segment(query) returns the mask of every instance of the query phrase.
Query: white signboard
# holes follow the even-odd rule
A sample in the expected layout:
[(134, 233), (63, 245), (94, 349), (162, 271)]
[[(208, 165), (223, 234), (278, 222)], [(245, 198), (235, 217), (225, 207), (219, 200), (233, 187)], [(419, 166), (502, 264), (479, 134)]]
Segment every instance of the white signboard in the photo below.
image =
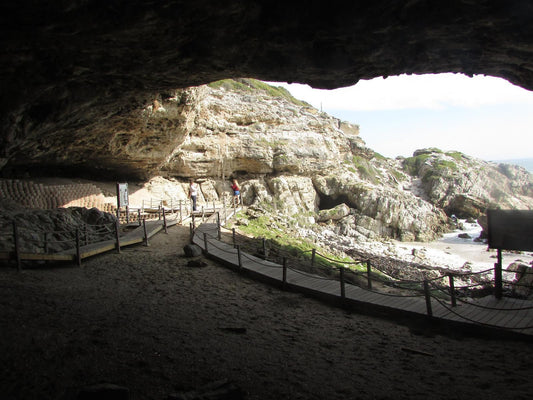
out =
[(117, 205), (119, 208), (124, 206), (128, 206), (129, 205), (128, 196), (128, 183), (117, 183)]

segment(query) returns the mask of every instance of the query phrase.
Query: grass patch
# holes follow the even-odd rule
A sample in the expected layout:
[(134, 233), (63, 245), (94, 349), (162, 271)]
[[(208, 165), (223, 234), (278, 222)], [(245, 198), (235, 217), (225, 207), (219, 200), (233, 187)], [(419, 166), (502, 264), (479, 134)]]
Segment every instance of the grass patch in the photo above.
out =
[(455, 160), (459, 162), (460, 161), (463, 159), (463, 153), (456, 151), (445, 152), (446, 155), (451, 157), (455, 159)]
[[(286, 233), (286, 230), (275, 226), (276, 222), (266, 215), (247, 220), (247, 224), (240, 225), (238, 228), (242, 233), (255, 238), (264, 238), (270, 241), (271, 247), (300, 260), (305, 260), (311, 266), (312, 250), (316, 249), (315, 261), (314, 262), (315, 266), (332, 269), (336, 269), (342, 267), (355, 271), (363, 272), (366, 271), (366, 266), (359, 264), (350, 264), (354, 261), (347, 256), (340, 258), (325, 249), (317, 247), (315, 243), (307, 239), (299, 237), (293, 237)], [(247, 215), (237, 214), (237, 220), (247, 218)]]
[(418, 175), (418, 171), (421, 166), (430, 156), (430, 154), (422, 154), (404, 159), (403, 163), (403, 167), (406, 172), (410, 175), (412, 176), (416, 176)]
[(379, 174), (371, 163), (365, 158), (360, 156), (354, 155), (352, 159), (353, 164), (355, 168), (359, 173), (360, 176), (368, 180), (373, 183), (379, 183)]

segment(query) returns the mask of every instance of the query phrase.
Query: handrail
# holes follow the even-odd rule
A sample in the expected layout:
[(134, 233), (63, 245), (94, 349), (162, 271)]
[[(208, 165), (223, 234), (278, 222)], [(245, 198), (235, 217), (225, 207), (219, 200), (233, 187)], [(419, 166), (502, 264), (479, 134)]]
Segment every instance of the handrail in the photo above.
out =
[[(431, 300), (436, 301), (449, 309), (457, 307), (456, 301), (465, 304), (496, 312), (516, 312), (532, 310), (533, 306), (491, 307), (468, 301), (466, 296), (471, 295), (476, 288), (493, 290), (493, 279), (486, 275), (494, 271), (493, 267), (477, 272), (452, 271), (443, 269), (430, 269), (432, 266), (424, 266), (428, 271), (417, 270), (420, 275), (420, 279), (404, 279), (391, 276), (390, 271), (380, 266), (379, 257), (360, 257), (354, 260), (340, 260), (321, 253), (313, 249), (296, 252), (294, 250), (288, 251), (281, 246), (277, 246), (273, 241), (262, 238), (248, 237), (237, 232), (232, 228), (229, 236), (230, 230), (219, 222), (215, 227), (202, 229), (204, 235), (209, 238), (209, 246), (217, 247), (215, 243), (220, 240), (240, 248), (243, 246), (253, 251), (260, 251), (265, 258), (276, 259), (280, 260), (283, 255), (283, 266), (278, 260), (277, 265), (262, 263), (259, 258), (250, 256), (245, 252), (239, 250), (240, 258), (250, 259), (256, 265), (272, 268), (283, 268), (285, 280), (286, 269), (315, 279), (341, 282), (341, 297), (345, 296), (344, 287), (349, 272), (357, 280), (350, 282), (365, 291), (377, 293), (384, 296), (404, 298), (426, 298), (427, 313), (432, 316)], [(405, 293), (394, 293), (372, 288), (372, 280), (397, 289)], [(453, 279), (466, 280), (474, 279), (473, 283), (454, 287)], [(367, 265), (367, 271), (350, 269), (349, 265), (363, 265)], [(325, 265), (325, 261), (339, 266), (333, 268)], [(330, 276), (333, 271), (341, 272), (338, 277)], [(477, 321), (469, 317), (470, 322), (491, 326)], [(504, 283), (519, 285), (515, 282), (504, 281)], [(368, 285), (364, 284), (363, 278), (368, 279)], [(447, 302), (451, 302), (451, 306), (446, 305), (444, 298)], [(452, 311), (462, 317), (459, 312)], [(529, 327), (520, 327), (519, 329), (526, 329)]]

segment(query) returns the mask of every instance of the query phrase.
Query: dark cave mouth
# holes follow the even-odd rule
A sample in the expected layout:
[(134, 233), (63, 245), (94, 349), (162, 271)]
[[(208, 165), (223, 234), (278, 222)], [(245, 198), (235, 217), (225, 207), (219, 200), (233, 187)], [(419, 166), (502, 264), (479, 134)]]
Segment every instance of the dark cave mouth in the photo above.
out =
[(332, 196), (323, 194), (319, 192), (319, 202), (318, 206), (319, 210), (326, 210), (334, 208), (339, 205), (343, 204), (347, 204), (351, 208), (353, 208), (347, 195), (343, 194), (336, 195)]

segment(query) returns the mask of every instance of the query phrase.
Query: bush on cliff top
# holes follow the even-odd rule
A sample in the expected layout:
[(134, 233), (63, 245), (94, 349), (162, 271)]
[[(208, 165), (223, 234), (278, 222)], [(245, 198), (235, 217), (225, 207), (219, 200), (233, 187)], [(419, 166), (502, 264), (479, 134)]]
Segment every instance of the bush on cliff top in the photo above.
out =
[(219, 88), (223, 88), (227, 90), (247, 91), (252, 92), (256, 90), (260, 90), (267, 93), (270, 97), (281, 97), (296, 105), (304, 107), (312, 107), (310, 104), (295, 98), (285, 88), (272, 86), (259, 80), (244, 78), (240, 78), (238, 79), (227, 79), (214, 82), (208, 84), (209, 87), (217, 89)]

